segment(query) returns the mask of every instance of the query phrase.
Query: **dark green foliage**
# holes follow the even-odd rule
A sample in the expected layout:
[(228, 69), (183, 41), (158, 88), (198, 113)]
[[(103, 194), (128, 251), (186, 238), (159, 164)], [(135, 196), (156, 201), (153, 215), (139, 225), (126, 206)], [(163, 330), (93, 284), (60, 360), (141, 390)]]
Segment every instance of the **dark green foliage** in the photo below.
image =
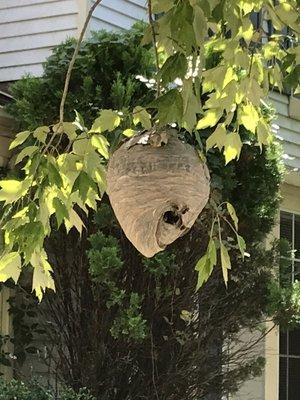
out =
[[(143, 32), (143, 24), (138, 24), (130, 30), (120, 33), (109, 33), (104, 31), (96, 32), (82, 45), (72, 73), (70, 88), (65, 107), (65, 119), (71, 121), (75, 119), (74, 108), (82, 114), (87, 125), (97, 116), (99, 109), (106, 108), (121, 109), (145, 103), (145, 97), (149, 96), (149, 91), (144, 84), (135, 78), (136, 75), (150, 76), (153, 70), (152, 53), (144, 47), (139, 45)], [(58, 120), (59, 105), (62, 93), (64, 81), (68, 65), (74, 50), (75, 40), (69, 39), (54, 49), (53, 53), (44, 64), (44, 73), (41, 78), (25, 77), (11, 86), (11, 92), (16, 101), (8, 105), (7, 109), (19, 123), (19, 129), (33, 129), (39, 126), (52, 124)]]
[[(118, 289), (117, 284), (123, 263), (120, 257), (121, 250), (118, 244), (117, 239), (112, 236), (106, 236), (100, 230), (95, 234), (91, 235), (89, 239), (92, 248), (88, 251), (89, 269), (92, 278), (97, 284), (95, 290), (100, 291), (102, 300), (106, 300), (106, 304), (107, 310), (113, 307), (116, 311), (115, 319), (111, 321), (112, 323), (110, 330), (112, 336), (116, 338), (124, 336), (134, 340), (138, 340), (143, 339), (146, 335), (145, 326), (147, 322), (143, 319), (140, 311), (142, 298), (138, 293), (131, 292), (130, 294), (123, 289)], [(97, 215), (105, 214), (105, 210), (103, 213), (97, 213)]]
[(235, 204), (237, 213), (242, 217), (244, 223), (240, 227), (242, 233), (248, 241), (259, 241), (269, 233), (275, 222), (276, 215), (278, 211), (280, 200), (279, 186), (283, 179), (284, 167), (281, 157), (282, 153), (281, 147), (276, 142), (268, 148), (264, 148), (261, 153), (258, 147), (245, 147), (241, 154), (240, 161), (236, 163), (236, 173), (239, 177), (240, 182), (235, 188), (228, 199)]
[(0, 400), (55, 400), (59, 398), (61, 400), (97, 400), (85, 389), (81, 389), (77, 394), (71, 389), (63, 389), (58, 397), (48, 390), (36, 382), (24, 383), (20, 381), (14, 380), (7, 382), (0, 380)]

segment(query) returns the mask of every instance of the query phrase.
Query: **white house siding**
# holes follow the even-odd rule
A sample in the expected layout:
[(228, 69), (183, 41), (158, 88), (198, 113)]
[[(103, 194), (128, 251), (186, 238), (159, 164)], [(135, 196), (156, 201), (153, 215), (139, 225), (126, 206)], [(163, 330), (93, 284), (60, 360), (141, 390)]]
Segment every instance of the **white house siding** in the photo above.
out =
[(147, 15), (146, 10), (146, 0), (103, 0), (94, 12), (90, 26), (90, 30), (108, 29), (111, 30), (128, 29), (136, 22), (140, 20), (145, 20)]
[(38, 76), (42, 74), (42, 64), (51, 53), (52, 47), (69, 37), (77, 34), (79, 4), (79, 0), (0, 0), (0, 82), (3, 82), (16, 80), (26, 73)]
[(269, 97), (276, 109), (277, 113), (277, 118), (276, 123), (280, 128), (278, 134), (282, 141), (283, 146), (285, 155), (285, 164), (292, 169), (296, 168), (300, 170), (300, 99), (295, 99), (299, 104), (297, 119), (290, 117), (290, 101), (288, 96), (280, 94), (275, 92), (271, 92)]

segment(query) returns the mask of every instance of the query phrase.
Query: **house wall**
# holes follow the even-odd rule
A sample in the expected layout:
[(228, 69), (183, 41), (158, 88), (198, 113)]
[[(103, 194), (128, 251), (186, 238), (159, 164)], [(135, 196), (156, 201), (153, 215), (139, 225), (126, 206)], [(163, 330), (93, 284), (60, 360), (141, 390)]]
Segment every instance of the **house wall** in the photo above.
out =
[(101, 4), (98, 6), (93, 15), (90, 27), (91, 31), (95, 30), (104, 29), (112, 30), (117, 29), (128, 29), (137, 21), (146, 19), (146, 0), (102, 0)]
[[(245, 382), (238, 393), (232, 397), (232, 400), (279, 400), (279, 328), (274, 328), (256, 348), (257, 353), (265, 357), (266, 363), (263, 375), (261, 377)], [(283, 210), (300, 214), (300, 185), (295, 185), (284, 183), (281, 188), (282, 197), (281, 208)], [(268, 242), (272, 242), (273, 238), (279, 238), (279, 224), (277, 224), (269, 238)], [(268, 322), (266, 325), (266, 329), (272, 328), (272, 323)], [(248, 333), (249, 337), (254, 334)]]
[(78, 15), (78, 0), (1, 0), (0, 5), (0, 82), (17, 80), (26, 73), (29, 73), (39, 77), (42, 73), (42, 63), (51, 53), (52, 47), (69, 37), (77, 35)]
[[(300, 99), (294, 98), (290, 98), (286, 95), (280, 94), (276, 92), (270, 92), (269, 97), (277, 112), (277, 118), (274, 122), (279, 125), (280, 129), (278, 134), (281, 139), (285, 153), (288, 157), (285, 158), (285, 164), (292, 169), (296, 168), (300, 169)], [(298, 113), (294, 110), (298, 108)]]
[[(63, 41), (68, 37), (77, 37), (82, 28), (92, 0), (0, 0), (0, 82), (13, 81), (19, 79), (25, 74), (29, 73), (39, 77), (42, 73), (42, 64), (51, 53), (52, 48)], [(107, 29), (128, 29), (137, 21), (146, 18), (145, 0), (103, 0), (101, 4), (96, 8), (87, 32), (88, 35), (92, 30)]]
[[(9, 305), (8, 300), (11, 294), (10, 289), (6, 288), (2, 288), (0, 292), (0, 335), (4, 336), (5, 335), (12, 335), (12, 322), (9, 313)], [(5, 379), (12, 379), (13, 373), (11, 368), (7, 366), (0, 365), (0, 372)], [(13, 345), (8, 342), (0, 349), (5, 352), (9, 352), (13, 353)]]

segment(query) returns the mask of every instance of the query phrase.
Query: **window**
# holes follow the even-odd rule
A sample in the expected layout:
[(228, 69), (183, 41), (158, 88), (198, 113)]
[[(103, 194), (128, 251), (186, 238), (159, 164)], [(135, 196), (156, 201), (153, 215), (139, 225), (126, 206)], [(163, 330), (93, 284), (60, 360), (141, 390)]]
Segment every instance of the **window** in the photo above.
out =
[[(299, 400), (300, 388), (300, 329), (294, 329), (296, 330), (280, 332), (280, 347), (279, 390), (279, 400)], [(289, 266), (290, 277), (291, 281), (300, 280), (300, 215), (286, 212), (281, 212), (280, 219), (280, 237), (286, 239), (290, 242), (293, 252), (293, 256), (291, 255)]]

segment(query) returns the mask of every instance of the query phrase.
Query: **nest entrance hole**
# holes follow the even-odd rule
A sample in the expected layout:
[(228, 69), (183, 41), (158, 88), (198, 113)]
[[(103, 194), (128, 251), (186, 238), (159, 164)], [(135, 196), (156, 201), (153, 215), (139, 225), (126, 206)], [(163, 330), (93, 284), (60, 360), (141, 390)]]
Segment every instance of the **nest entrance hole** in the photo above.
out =
[(166, 211), (163, 216), (163, 221), (168, 224), (175, 225), (181, 224), (181, 218), (176, 211), (172, 210), (168, 210), (170, 211)]

